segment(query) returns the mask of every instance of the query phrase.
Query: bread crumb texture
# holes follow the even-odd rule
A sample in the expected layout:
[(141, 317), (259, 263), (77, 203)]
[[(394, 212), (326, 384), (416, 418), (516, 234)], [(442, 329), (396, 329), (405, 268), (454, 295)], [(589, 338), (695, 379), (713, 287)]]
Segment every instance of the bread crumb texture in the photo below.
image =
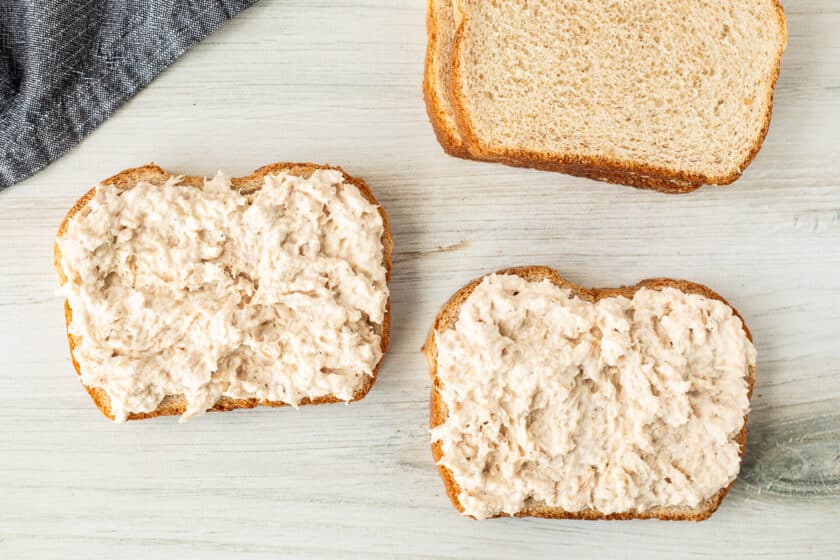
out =
[[(662, 180), (725, 184), (735, 180), (758, 152), (769, 125), (773, 92), (786, 40), (785, 18), (776, 0), (703, 0), (592, 2), (553, 0), (463, 0), (459, 2), (462, 17), (453, 38), (450, 87), (444, 77), (436, 80), (440, 127), (448, 131), (449, 109), (453, 112), (470, 156), (587, 175), (615, 182), (640, 183), (638, 175), (647, 176), (650, 188), (679, 191), (692, 190), (685, 185), (672, 186)], [(435, 48), (438, 57), (446, 56), (448, 33), (439, 31)], [(454, 23), (447, 16), (436, 23), (437, 30), (449, 30)], [(453, 103), (449, 105), (446, 88), (450, 88)], [(436, 62), (436, 74), (445, 73)]]

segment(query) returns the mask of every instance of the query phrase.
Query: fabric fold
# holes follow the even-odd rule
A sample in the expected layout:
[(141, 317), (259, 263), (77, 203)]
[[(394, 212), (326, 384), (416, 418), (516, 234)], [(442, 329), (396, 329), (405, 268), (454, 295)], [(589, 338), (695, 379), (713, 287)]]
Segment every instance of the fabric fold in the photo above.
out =
[(22, 181), (48, 165), (75, 145), (192, 46), (257, 0), (151, 0), (140, 2), (129, 0), (10, 0), (0, 4), (0, 189)]

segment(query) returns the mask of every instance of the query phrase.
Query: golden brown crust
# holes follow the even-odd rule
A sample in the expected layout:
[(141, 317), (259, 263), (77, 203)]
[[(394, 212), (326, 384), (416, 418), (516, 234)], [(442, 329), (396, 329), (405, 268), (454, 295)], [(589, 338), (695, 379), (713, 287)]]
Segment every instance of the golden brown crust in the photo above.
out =
[[(263, 166), (250, 175), (231, 179), (232, 185), (247, 193), (260, 189), (265, 175), (284, 172), (308, 178), (317, 169), (332, 169), (340, 171), (347, 182), (357, 187), (365, 199), (376, 206), (383, 220), (384, 230), (382, 241), (383, 245), (383, 257), (386, 268), (386, 280), (390, 280), (393, 245), (387, 215), (365, 182), (349, 175), (340, 167), (307, 163), (293, 163), (279, 162)], [(131, 188), (140, 180), (161, 185), (173, 175), (155, 164), (151, 163), (145, 166), (125, 170), (103, 181), (102, 184), (111, 184), (124, 189)], [(127, 420), (137, 420), (161, 416), (180, 415), (186, 410), (187, 402), (183, 395), (167, 395), (155, 411), (148, 413), (131, 413)], [(281, 407), (289, 405), (282, 402), (253, 399), (235, 399), (223, 396), (209, 411), (228, 411), (240, 408), (253, 408), (257, 406)], [(65, 235), (70, 218), (83, 209), (95, 193), (95, 186), (80, 197), (61, 222), (57, 234), (57, 238)], [(109, 398), (103, 389), (83, 385), (101, 412), (113, 421)], [(65, 300), (65, 316), (71, 360), (78, 376), (81, 369), (72, 352), (81, 340), (70, 333), (69, 328), (72, 318), (72, 310)], [(381, 347), (384, 359), (390, 340), (390, 302), (389, 298), (381, 329)], [(354, 395), (350, 402), (354, 402), (364, 398), (375, 382), (382, 361), (373, 368), (373, 376), (366, 378), (364, 384)], [(67, 279), (61, 266), (61, 256), (59, 245), (54, 243), (54, 265), (62, 285)], [(346, 402), (331, 395), (311, 400), (306, 397), (299, 405)], [(182, 176), (180, 184), (202, 188), (206, 178), (195, 176)]]
[(690, 192), (704, 185), (727, 185), (736, 181), (757, 155), (768, 132), (772, 113), (773, 95), (780, 71), (782, 55), (785, 49), (787, 40), (786, 19), (779, 0), (774, 0), (782, 39), (776, 54), (776, 59), (767, 91), (765, 116), (761, 130), (749, 152), (736, 170), (726, 176), (718, 176), (692, 173), (629, 161), (621, 161), (613, 158), (564, 154), (560, 156), (543, 152), (526, 150), (493, 150), (481, 143), (472, 127), (463, 98), (465, 94), (460, 84), (461, 61), (458, 55), (465, 37), (468, 17), (463, 17), (455, 35), (451, 62), (452, 88), (451, 95), (453, 115), (457, 124), (464, 148), (472, 159), (497, 162), (509, 165), (551, 171), (662, 192), (678, 194)]
[[(746, 335), (751, 342), (752, 336), (739, 312), (721, 296), (706, 286), (689, 281), (664, 278), (646, 279), (634, 285), (617, 288), (587, 289), (562, 278), (558, 272), (546, 266), (527, 266), (499, 270), (495, 274), (514, 274), (532, 281), (547, 279), (559, 287), (570, 290), (581, 299), (593, 302), (603, 298), (621, 296), (630, 297), (641, 288), (659, 290), (668, 287), (718, 300), (730, 307), (742, 323)], [(679, 507), (658, 507), (640, 512), (627, 512), (606, 514), (590, 509), (572, 512), (540, 503), (529, 504), (514, 517), (538, 517), (558, 519), (654, 519), (703, 521), (714, 513), (731, 487), (731, 483), (697, 508)], [(457, 292), (447, 301), (436, 316), (422, 348), (428, 362), (432, 385), (430, 401), (430, 429), (446, 421), (448, 411), (438, 392), (442, 383), (437, 376), (437, 351), (435, 343), (435, 332), (441, 332), (454, 328), (462, 305), (484, 277), (472, 281)], [(463, 513), (464, 509), (459, 500), (460, 489), (451, 471), (443, 465), (438, 466), (447, 493), (454, 506)], [(743, 427), (737, 438), (742, 459), (745, 451), (748, 415), (745, 415)], [(437, 464), (443, 455), (441, 442), (434, 442), (431, 447), (434, 460)], [(749, 371), (748, 398), (752, 395), (755, 378), (755, 367)], [(509, 515), (502, 514), (495, 517), (505, 517)]]
[(446, 153), (455, 157), (469, 159), (470, 155), (461, 141), (448, 126), (443, 116), (444, 112), (435, 93), (439, 87), (437, 83), (435, 56), (438, 45), (438, 38), (439, 32), (436, 14), (434, 8), (434, 0), (428, 0), (426, 24), (427, 30), (427, 47), (424, 64), (423, 95), (429, 119), (439, 143)]

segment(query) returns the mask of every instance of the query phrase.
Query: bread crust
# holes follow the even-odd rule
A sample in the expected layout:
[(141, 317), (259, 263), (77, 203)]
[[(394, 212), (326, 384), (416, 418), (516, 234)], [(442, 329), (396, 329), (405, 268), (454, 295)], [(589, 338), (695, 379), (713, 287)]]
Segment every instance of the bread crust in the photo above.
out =
[[(434, 4), (436, 0), (427, 0), (427, 15), (426, 19), (427, 39), (427, 46), (424, 64), (423, 95), (428, 116), (434, 132), (440, 145), (447, 154), (464, 159), (470, 159), (470, 155), (460, 138), (458, 131), (449, 127), (444, 116), (446, 113), (439, 102), (438, 95), (440, 88), (437, 79), (436, 52), (438, 48), (439, 34), (439, 28)], [(445, 95), (449, 92), (440, 92)]]
[[(530, 281), (548, 280), (563, 289), (569, 289), (577, 296), (584, 300), (594, 302), (607, 297), (623, 296), (631, 298), (636, 291), (642, 288), (657, 290), (670, 287), (720, 301), (729, 306), (741, 321), (747, 338), (752, 341), (752, 335), (739, 312), (721, 296), (706, 286), (689, 281), (661, 278), (643, 280), (634, 285), (617, 288), (587, 289), (565, 279), (555, 270), (545, 266), (526, 266), (499, 270), (494, 274), (514, 274)], [(493, 517), (538, 517), (556, 519), (617, 520), (622, 519), (648, 519), (701, 521), (710, 517), (717, 509), (735, 481), (695, 508), (681, 506), (657, 507), (639, 512), (622, 512), (607, 514), (591, 509), (572, 512), (540, 503), (530, 503), (516, 515), (500, 514)], [(442, 383), (437, 376), (437, 351), (434, 334), (454, 328), (462, 305), (484, 277), (472, 281), (454, 294), (444, 305), (436, 316), (422, 348), (428, 362), (432, 384), (430, 400), (430, 429), (445, 423), (449, 411), (440, 396)], [(438, 463), (444, 454), (440, 441), (431, 444), (432, 454), (444, 483), (446, 492), (455, 508), (463, 514), (464, 509), (458, 498), (461, 491), (450, 469)], [(740, 446), (740, 458), (745, 453), (748, 413), (737, 439)], [(748, 382), (748, 399), (752, 395), (755, 379), (755, 367), (750, 367)]]
[(515, 166), (551, 171), (662, 192), (678, 194), (691, 192), (704, 185), (727, 185), (736, 181), (757, 155), (768, 132), (772, 113), (773, 97), (781, 66), (781, 59), (787, 43), (786, 19), (780, 0), (773, 0), (781, 37), (765, 99), (766, 108), (763, 125), (746, 157), (730, 174), (718, 176), (687, 172), (631, 161), (622, 161), (614, 158), (568, 154), (557, 155), (545, 152), (526, 150), (494, 150), (482, 143), (475, 133), (464, 99), (465, 94), (461, 81), (461, 58), (459, 54), (464, 42), (469, 21), (468, 13), (464, 13), (455, 33), (450, 71), (452, 78), (451, 104), (464, 148), (473, 159), (497, 162)]
[[(364, 198), (376, 206), (383, 221), (383, 258), (386, 269), (386, 281), (390, 280), (392, 261), (393, 242), (386, 213), (374, 196), (368, 185), (362, 180), (351, 176), (338, 166), (320, 165), (312, 163), (299, 163), (277, 162), (261, 167), (249, 175), (231, 179), (232, 186), (239, 188), (244, 194), (260, 190), (265, 175), (285, 172), (307, 178), (316, 170), (327, 169), (340, 171), (344, 176), (344, 181), (357, 187)], [(122, 189), (132, 188), (139, 181), (147, 181), (156, 185), (161, 185), (174, 175), (153, 163), (144, 166), (125, 170), (103, 181), (102, 184), (111, 184)], [(348, 402), (355, 402), (365, 397), (375, 382), (390, 340), (390, 297), (387, 302), (381, 332), (381, 348), (383, 356), (373, 369), (373, 375), (365, 378), (364, 384)], [(155, 411), (144, 413), (130, 413), (126, 419), (134, 420), (183, 414), (188, 406), (184, 395), (167, 395)], [(281, 407), (290, 405), (284, 402), (253, 399), (237, 399), (223, 396), (207, 411), (228, 411), (240, 408), (253, 408), (258, 406)], [(79, 198), (63, 219), (58, 229), (57, 239), (65, 235), (70, 219), (85, 207), (95, 194), (96, 186)], [(114, 421), (108, 394), (101, 388), (87, 386), (83, 386), (103, 415)], [(66, 299), (64, 305), (66, 327), (71, 359), (77, 375), (81, 375), (80, 366), (72, 353), (82, 338), (73, 335), (68, 331), (72, 318), (72, 310)], [(314, 399), (305, 398), (298, 404), (303, 405), (345, 402), (332, 394)], [(54, 265), (62, 285), (67, 279), (61, 264), (61, 253), (57, 241), (54, 245)], [(180, 184), (203, 188), (206, 178), (197, 176), (181, 176)]]

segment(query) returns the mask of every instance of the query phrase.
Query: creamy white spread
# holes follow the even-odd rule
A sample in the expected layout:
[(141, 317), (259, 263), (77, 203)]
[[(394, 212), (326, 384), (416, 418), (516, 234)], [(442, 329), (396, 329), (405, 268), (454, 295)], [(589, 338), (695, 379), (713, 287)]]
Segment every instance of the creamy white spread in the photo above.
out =
[(511, 275), (490, 275), (481, 282), (462, 305), (455, 328), (435, 334), (440, 395), (449, 412), (445, 422), (432, 429), (432, 440), (442, 444), (443, 457), (438, 463), (450, 470), (461, 491), (458, 498), (466, 514), (479, 518), (520, 512), (526, 505), (540, 502), (572, 512), (592, 508), (604, 513), (642, 511), (658, 506), (697, 506), (732, 481), (740, 469), (740, 447), (737, 438), (749, 408), (748, 375), (757, 355), (738, 318), (724, 302), (674, 289), (640, 289), (631, 297), (607, 297), (593, 304), (546, 280), (538, 282)]
[(329, 395), (350, 401), (381, 359), (381, 335), (388, 297), (383, 241), (384, 224), (377, 208), (336, 170), (316, 170), (309, 179), (283, 173), (266, 176), (261, 189), (249, 194), (232, 189), (229, 178), (220, 173), (201, 189), (180, 184), (176, 176), (161, 186), (142, 181), (125, 191), (111, 185), (97, 186), (93, 199), (70, 220), (66, 233), (57, 240), (61, 254), (61, 265), (68, 279), (62, 288), (73, 312), (68, 332), (82, 338), (74, 351), (84, 385), (105, 390), (115, 419), (123, 422), (128, 414), (154, 411), (166, 395), (184, 394), (188, 405), (181, 420), (206, 412), (222, 396), (284, 402), (291, 405)]

